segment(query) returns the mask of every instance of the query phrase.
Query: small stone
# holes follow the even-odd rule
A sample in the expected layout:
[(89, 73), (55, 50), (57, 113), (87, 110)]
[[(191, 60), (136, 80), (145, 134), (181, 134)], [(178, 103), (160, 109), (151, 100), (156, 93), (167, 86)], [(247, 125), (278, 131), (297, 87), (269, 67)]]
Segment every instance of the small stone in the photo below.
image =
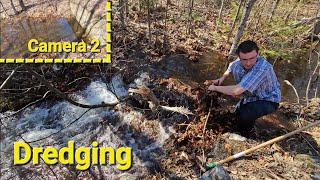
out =
[(232, 172), (230, 173), (235, 175), (239, 172), (235, 171), (231, 171)]
[(124, 173), (120, 175), (119, 176), (119, 180), (134, 180), (138, 179), (138, 176), (135, 174)]

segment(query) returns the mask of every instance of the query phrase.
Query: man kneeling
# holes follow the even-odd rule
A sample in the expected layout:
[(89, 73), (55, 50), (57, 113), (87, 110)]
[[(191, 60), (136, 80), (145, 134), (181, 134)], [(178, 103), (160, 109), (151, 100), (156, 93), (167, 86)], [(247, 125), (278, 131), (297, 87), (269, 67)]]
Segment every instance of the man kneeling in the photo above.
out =
[[(213, 85), (208, 86), (208, 90), (220, 92), (227, 95), (235, 96), (242, 95), (242, 98), (237, 105), (236, 113), (238, 118), (238, 127), (243, 132), (250, 132), (254, 126), (255, 120), (260, 117), (271, 113), (277, 110), (281, 97), (280, 85), (277, 78), (272, 65), (259, 55), (259, 49), (257, 45), (254, 41), (248, 40), (241, 43), (238, 47), (237, 51), (238, 59), (230, 63), (228, 68), (221, 78), (214, 80), (208, 82)], [(225, 86), (221, 86), (221, 84), (229, 74), (232, 74), (237, 84), (238, 85)]]

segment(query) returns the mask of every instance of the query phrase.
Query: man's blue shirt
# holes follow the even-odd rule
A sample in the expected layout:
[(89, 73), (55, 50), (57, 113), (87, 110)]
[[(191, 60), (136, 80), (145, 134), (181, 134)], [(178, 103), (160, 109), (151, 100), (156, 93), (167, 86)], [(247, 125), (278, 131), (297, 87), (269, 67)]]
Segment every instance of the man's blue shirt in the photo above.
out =
[(256, 64), (249, 70), (246, 70), (241, 64), (240, 59), (234, 60), (236, 61), (231, 62), (227, 70), (232, 73), (237, 84), (246, 90), (243, 94), (244, 97), (243, 104), (245, 104), (249, 102), (253, 102), (259, 100), (264, 100), (279, 103), (281, 99), (280, 85), (277, 78), (272, 65), (266, 60), (262, 57), (258, 56)]

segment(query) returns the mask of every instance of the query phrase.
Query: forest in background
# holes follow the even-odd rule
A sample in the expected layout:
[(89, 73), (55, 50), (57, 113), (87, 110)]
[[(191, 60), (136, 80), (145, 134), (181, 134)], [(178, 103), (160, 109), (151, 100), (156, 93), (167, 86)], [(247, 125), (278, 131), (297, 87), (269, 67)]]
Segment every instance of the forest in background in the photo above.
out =
[[(61, 101), (66, 101), (76, 106), (87, 108), (77, 102), (74, 94), (81, 91), (97, 80), (113, 85), (106, 88), (118, 96), (117, 85), (129, 91), (132, 83), (144, 82), (148, 89), (137, 89), (131, 95), (127, 95), (118, 103), (125, 107), (106, 104), (94, 104), (95, 108), (107, 106), (114, 107), (116, 112), (138, 112), (142, 114), (132, 120), (129, 127), (122, 127), (122, 131), (133, 133), (133, 139), (138, 141), (147, 137), (147, 141), (138, 145), (137, 149), (152, 143), (158, 144), (158, 125), (162, 136), (163, 127), (166, 139), (160, 143), (161, 151), (151, 150), (155, 155), (149, 159), (141, 155), (136, 155), (142, 162), (153, 162), (129, 172), (131, 178), (195, 178), (200, 176), (208, 160), (219, 160), (227, 154), (232, 154), (270, 138), (265, 136), (259, 140), (242, 142), (234, 142), (221, 134), (234, 131), (232, 124), (234, 119), (232, 112), (234, 99), (216, 94), (210, 96), (204, 92), (202, 82), (207, 78), (211, 79), (219, 77), (227, 65), (233, 59), (236, 46), (245, 39), (254, 39), (261, 49), (260, 54), (273, 64), (282, 84), (282, 90), (289, 95), (284, 98), (279, 111), (280, 115), (273, 120), (276, 127), (285, 126), (285, 130), (280, 130), (272, 136), (278, 135), (293, 128), (297, 128), (319, 119), (320, 49), (319, 41), (320, 23), (320, 2), (315, 0), (189, 0), (182, 1), (166, 0), (142, 0), (138, 1), (120, 0), (113, 2), (112, 64), (29, 65), (1, 65), (0, 109), (2, 120), (1, 140), (3, 144), (7, 137), (5, 127), (15, 127), (10, 122), (17, 122), (26, 116), (25, 111), (43, 107), (50, 107)], [(55, 0), (51, 1), (11, 0), (0, 0), (1, 32), (1, 55), (8, 55), (27, 38), (43, 33), (58, 33), (50, 28), (50, 24), (56, 20), (67, 19), (76, 35), (75, 41), (86, 41), (95, 38), (94, 29), (89, 33), (85, 32), (87, 28), (75, 16), (70, 5), (74, 2), (102, 20), (105, 16), (104, 8), (105, 1)], [(285, 179), (296, 178), (310, 178), (312, 174), (317, 174), (319, 154), (319, 127), (310, 130), (306, 135), (298, 135), (291, 139), (261, 150), (251, 160), (245, 159), (229, 164), (227, 170), (234, 179), (245, 179), (249, 177), (281, 178)], [(83, 58), (100, 56), (88, 53), (82, 54), (73, 53), (67, 54), (31, 54), (20, 50), (14, 55), (25, 58)], [(84, 176), (104, 178), (105, 174), (94, 168), (88, 172), (80, 173), (70, 168), (72, 178)], [(27, 171), (13, 168), (11, 174), (22, 177), (26, 174), (33, 176), (31, 172), (40, 167), (33, 167)], [(167, 106), (179, 108), (170, 113), (164, 109), (153, 109), (148, 101), (157, 107)], [(26, 28), (18, 30), (12, 24), (23, 23), (27, 18), (29, 22)], [(102, 117), (100, 124), (105, 125), (107, 119), (112, 117)], [(6, 27), (15, 31), (18, 35), (7, 33)], [(120, 76), (122, 85), (113, 82)], [(12, 41), (14, 49), (5, 45)], [(69, 177), (61, 174), (53, 174), (57, 177)], [(62, 168), (57, 166), (57, 172), (63, 172)], [(75, 25), (83, 28), (74, 30)], [(199, 73), (197, 78), (192, 71)], [(306, 168), (305, 173), (298, 169)], [(36, 26), (39, 22), (44, 28)], [(53, 142), (59, 145), (57, 138)], [(147, 135), (140, 135), (145, 130)], [(33, 131), (32, 128), (22, 132)], [(2, 51), (8, 47), (9, 51)], [(117, 134), (122, 139), (127, 139)]]

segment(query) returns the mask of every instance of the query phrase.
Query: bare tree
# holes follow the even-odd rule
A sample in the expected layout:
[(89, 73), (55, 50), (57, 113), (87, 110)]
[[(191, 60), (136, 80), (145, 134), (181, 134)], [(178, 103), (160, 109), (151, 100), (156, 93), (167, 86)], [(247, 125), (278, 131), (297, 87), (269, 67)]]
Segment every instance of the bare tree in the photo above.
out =
[(142, 6), (143, 8), (142, 3), (143, 5), (142, 1), (143, 0), (139, 0), (138, 5), (139, 3), (139, 10), (141, 13), (142, 10)]
[(241, 22), (236, 35), (234, 39), (233, 43), (229, 52), (229, 59), (233, 59), (232, 58), (235, 54), (236, 48), (243, 34), (243, 32), (247, 24), (247, 22), (249, 18), (250, 13), (253, 7), (256, 0), (249, 0), (246, 6), (243, 17), (242, 18)]
[(147, 0), (147, 11), (148, 17), (147, 15), (148, 19), (148, 28), (149, 42), (149, 48), (151, 45), (152, 38), (151, 31), (151, 12), (149, 11), (151, 11), (150, 7), (151, 9), (150, 4), (150, 0)]
[[(259, 27), (261, 19), (262, 19), (262, 14), (263, 16), (264, 12), (263, 10), (259, 11), (256, 11), (253, 17), (255, 17), (256, 22), (255, 20), (255, 22), (252, 31), (253, 29), (252, 38), (254, 38), (257, 33), (258, 29), (259, 30), (258, 26)], [(268, 0), (265, 0), (262, 4), (262, 1), (259, 2), (257, 6), (258, 6), (258, 9), (265, 9), (264, 7), (267, 1)], [(248, 26), (251, 27), (253, 27), (249, 25), (251, 21), (249, 21)]]
[(0, 0), (0, 4), (3, 9), (3, 11), (8, 17), (9, 15), (6, 10), (2, 2)]
[(24, 0), (19, 0), (19, 3), (22, 9), (22, 11), (25, 11), (26, 9), (26, 7), (23, 1)]
[(125, 7), (124, 0), (119, 0), (119, 4), (120, 18), (122, 29), (125, 29), (125, 16), (124, 12), (125, 8), (124, 10)]
[(234, 20), (233, 21), (232, 25), (231, 26), (230, 31), (227, 38), (227, 43), (229, 43), (230, 38), (232, 34), (233, 30), (235, 26), (236, 22), (238, 19), (240, 12), (240, 10), (242, 6), (243, 0), (240, 0), (236, 15)]
[(193, 25), (192, 20), (193, 22), (192, 13), (194, 4), (194, 0), (189, 0), (189, 21), (187, 30), (187, 34), (189, 34), (193, 33), (193, 28), (192, 23)]
[[(318, 68), (320, 63), (319, 59), (319, 55), (317, 52), (318, 57), (317, 60), (317, 64), (313, 72), (311, 70), (311, 65), (312, 53), (313, 51), (312, 46), (314, 39), (314, 31), (316, 30), (317, 22), (318, 22), (320, 21), (315, 21), (312, 28), (311, 35), (311, 43), (309, 53), (308, 64), (308, 68), (310, 71), (309, 79), (306, 90), (306, 95), (307, 107), (309, 103), (309, 90), (311, 82), (312, 77), (316, 74)], [(319, 17), (318, 16), (319, 10), (319, 8), (315, 14), (315, 18)]]
[(126, 19), (128, 19), (129, 15), (129, 5), (128, 1), (130, 0), (125, 0), (125, 9), (126, 15)]
[(285, 20), (285, 24), (287, 24), (289, 19), (289, 18), (293, 12), (298, 6), (300, 2), (300, 0), (297, 0), (294, 5), (289, 11), (286, 15), (284, 22)]
[(164, 37), (163, 44), (163, 48), (165, 51), (166, 52), (167, 47), (169, 43), (168, 40), (168, 30), (167, 23), (168, 15), (168, 11), (170, 0), (167, 0), (166, 3), (165, 19), (165, 28)]
[(224, 0), (221, 0), (221, 4), (218, 16), (218, 21), (221, 21), (221, 16), (224, 4)]
[(17, 8), (16, 10), (14, 3), (13, 2), (13, 0), (10, 0), (10, 3), (12, 8), (14, 12), (14, 14), (18, 14)]
[(280, 1), (281, 0), (276, 0), (273, 5), (271, 13), (269, 18), (269, 22), (271, 22), (276, 9), (277, 8)]

